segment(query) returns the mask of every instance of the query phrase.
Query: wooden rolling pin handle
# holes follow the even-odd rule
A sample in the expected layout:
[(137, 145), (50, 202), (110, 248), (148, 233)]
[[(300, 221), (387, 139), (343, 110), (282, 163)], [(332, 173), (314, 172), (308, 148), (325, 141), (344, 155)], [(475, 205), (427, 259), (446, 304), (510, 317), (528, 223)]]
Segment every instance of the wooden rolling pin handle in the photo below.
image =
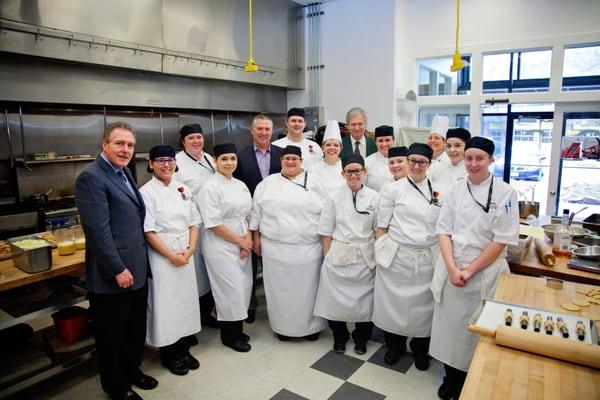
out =
[(468, 323), (467, 328), (470, 332), (493, 338), (496, 336), (496, 331), (491, 329), (484, 328), (479, 326), (469, 324)]
[(547, 266), (552, 267), (556, 264), (556, 256), (552, 252), (551, 248), (548, 245), (545, 240), (539, 239), (534, 239), (534, 244), (536, 253), (538, 257), (543, 264)]
[(600, 368), (600, 346), (587, 344), (574, 341), (553, 336), (543, 335), (536, 333), (519, 329), (498, 325), (495, 338), (496, 344), (527, 352), (554, 358), (594, 368)]

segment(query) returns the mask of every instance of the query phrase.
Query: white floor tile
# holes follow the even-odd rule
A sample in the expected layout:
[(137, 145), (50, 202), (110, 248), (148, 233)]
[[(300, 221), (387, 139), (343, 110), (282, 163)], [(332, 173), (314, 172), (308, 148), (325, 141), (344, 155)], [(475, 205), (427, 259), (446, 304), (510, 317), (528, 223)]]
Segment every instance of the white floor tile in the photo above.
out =
[(344, 382), (342, 379), (339, 379), (316, 370), (310, 368), (306, 370), (292, 382), (284, 388), (286, 389), (311, 400), (324, 400), (331, 396)]

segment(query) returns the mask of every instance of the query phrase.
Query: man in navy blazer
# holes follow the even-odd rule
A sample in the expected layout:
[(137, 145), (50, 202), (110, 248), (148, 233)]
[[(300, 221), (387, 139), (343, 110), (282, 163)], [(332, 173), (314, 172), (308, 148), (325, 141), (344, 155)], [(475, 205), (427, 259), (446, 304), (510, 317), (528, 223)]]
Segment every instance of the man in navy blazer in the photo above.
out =
[(146, 332), (147, 283), (149, 268), (143, 226), (145, 214), (145, 204), (126, 166), (134, 155), (135, 137), (132, 127), (124, 122), (116, 122), (108, 125), (103, 133), (101, 154), (78, 177), (75, 184), (75, 198), (86, 237), (86, 285), (89, 296), (96, 342), (101, 384), (105, 392), (113, 399), (142, 399), (131, 387), (132, 383), (142, 389), (152, 389), (159, 384), (155, 379), (142, 373), (140, 367)]
[[(264, 178), (271, 174), (281, 172), (281, 165), (282, 149), (276, 146), (271, 145), (271, 140), (273, 127), (273, 123), (271, 119), (265, 115), (259, 114), (253, 120), (251, 127), (251, 133), (253, 137), (253, 144), (239, 152), (237, 168), (234, 172), (234, 176), (246, 184), (252, 196), (256, 187)], [(256, 280), (258, 259), (256, 254), (252, 253), (253, 283), (251, 301), (249, 306), (247, 322), (250, 323), (254, 322), (257, 303), (256, 296)]]

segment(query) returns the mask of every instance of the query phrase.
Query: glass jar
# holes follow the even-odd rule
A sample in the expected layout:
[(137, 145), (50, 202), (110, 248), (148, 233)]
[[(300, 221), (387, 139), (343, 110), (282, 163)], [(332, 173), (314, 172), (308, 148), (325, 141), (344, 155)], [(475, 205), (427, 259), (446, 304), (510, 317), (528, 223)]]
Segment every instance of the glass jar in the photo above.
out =
[(76, 250), (75, 243), (73, 235), (73, 231), (69, 228), (62, 228), (54, 230), (54, 233), (56, 237), (58, 252), (59, 255), (64, 256), (74, 254)]
[(86, 246), (86, 240), (84, 232), (81, 226), (82, 225), (76, 225), (71, 228), (73, 233), (73, 238), (75, 246), (77, 250), (84, 250)]

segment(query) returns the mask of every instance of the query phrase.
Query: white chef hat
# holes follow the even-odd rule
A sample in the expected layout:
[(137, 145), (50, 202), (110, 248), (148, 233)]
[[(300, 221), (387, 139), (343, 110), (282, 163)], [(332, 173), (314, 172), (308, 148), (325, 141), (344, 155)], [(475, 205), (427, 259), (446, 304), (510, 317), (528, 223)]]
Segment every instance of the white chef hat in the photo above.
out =
[(327, 123), (322, 142), (323, 143), (330, 139), (334, 139), (340, 142), (342, 141), (340, 131), (339, 125), (338, 121), (334, 120), (331, 120), (327, 122)]
[(449, 118), (446, 116), (439, 115), (435, 115), (432, 122), (432, 126), (430, 132), (430, 133), (434, 133), (446, 138), (446, 134), (449, 126)]

